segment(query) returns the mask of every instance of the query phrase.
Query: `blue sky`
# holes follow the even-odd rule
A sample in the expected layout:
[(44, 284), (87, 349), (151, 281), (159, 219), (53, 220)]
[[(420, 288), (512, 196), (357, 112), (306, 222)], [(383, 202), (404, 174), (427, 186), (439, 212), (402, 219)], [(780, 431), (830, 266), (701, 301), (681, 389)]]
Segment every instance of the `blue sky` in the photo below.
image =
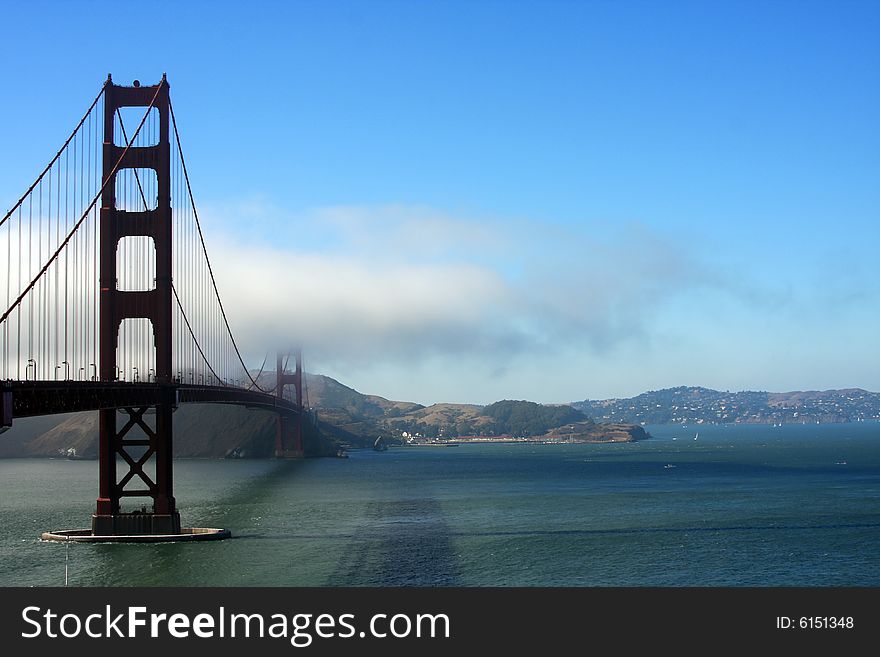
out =
[(880, 58), (880, 5), (876, 2), (373, 2), (198, 3), (1, 2), (4, 65), (0, 109), (0, 205), (10, 207), (58, 147), (110, 71), (118, 83), (153, 82), (167, 71), (194, 186), (234, 328), (258, 365), (268, 342), (303, 341), (309, 370), (326, 373), (362, 391), (425, 403), (526, 398), (544, 402), (623, 396), (674, 385), (774, 390), (861, 387), (880, 391)]

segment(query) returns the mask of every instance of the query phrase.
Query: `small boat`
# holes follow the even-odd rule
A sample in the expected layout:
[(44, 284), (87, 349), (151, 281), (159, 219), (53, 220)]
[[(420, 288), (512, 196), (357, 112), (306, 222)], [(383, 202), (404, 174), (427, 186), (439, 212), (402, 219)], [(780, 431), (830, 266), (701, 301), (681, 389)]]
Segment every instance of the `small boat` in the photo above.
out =
[(664, 464), (664, 469), (672, 469), (678, 467), (672, 464), (666, 464), (665, 466)]

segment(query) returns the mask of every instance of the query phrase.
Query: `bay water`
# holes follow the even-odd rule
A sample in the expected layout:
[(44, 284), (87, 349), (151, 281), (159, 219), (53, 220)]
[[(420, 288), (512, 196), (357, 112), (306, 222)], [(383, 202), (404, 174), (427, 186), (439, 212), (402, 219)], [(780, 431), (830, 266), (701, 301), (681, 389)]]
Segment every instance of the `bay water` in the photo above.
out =
[(62, 586), (67, 559), (70, 586), (880, 586), (880, 422), (825, 425), (649, 426), (650, 440), (626, 444), (462, 444), (457, 447), (396, 447), (383, 452), (352, 450), (348, 459), (270, 460), (175, 460), (175, 491), (184, 526), (230, 528), (234, 538), (217, 542), (166, 544), (65, 544), (39, 541), (41, 531), (88, 527), (97, 491), (98, 462), (55, 459), (8, 459), (0, 461), (0, 586)]

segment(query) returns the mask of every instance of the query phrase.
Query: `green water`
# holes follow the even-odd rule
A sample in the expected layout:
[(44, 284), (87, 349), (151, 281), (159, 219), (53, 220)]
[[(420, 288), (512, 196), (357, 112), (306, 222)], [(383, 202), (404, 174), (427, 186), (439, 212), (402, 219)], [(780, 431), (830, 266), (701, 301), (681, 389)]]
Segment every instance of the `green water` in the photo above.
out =
[[(69, 575), (71, 586), (152, 585), (306, 586), (311, 585), (433, 585), (678, 586), (880, 585), (880, 423), (842, 425), (695, 427), (650, 427), (652, 440), (624, 445), (463, 445), (453, 448), (394, 448), (385, 452), (353, 451), (348, 459), (318, 459), (299, 462), (176, 460), (176, 494), (184, 525), (229, 528), (235, 537), (227, 541), (185, 544), (70, 544)], [(41, 531), (88, 526), (96, 495), (97, 461), (0, 460), (0, 585), (63, 585), (66, 546), (37, 540)]]

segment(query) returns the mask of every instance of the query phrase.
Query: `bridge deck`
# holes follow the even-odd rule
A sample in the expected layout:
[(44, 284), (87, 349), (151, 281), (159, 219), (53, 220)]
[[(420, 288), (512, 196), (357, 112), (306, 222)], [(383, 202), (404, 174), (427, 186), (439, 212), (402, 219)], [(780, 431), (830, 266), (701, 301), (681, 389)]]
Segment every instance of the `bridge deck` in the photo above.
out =
[[(285, 415), (297, 416), (302, 410), (293, 402), (262, 392), (227, 386), (212, 386), (185, 384), (172, 384), (80, 381), (0, 381), (0, 392), (3, 398), (3, 420), (8, 421), (17, 418), (83, 411), (156, 405), (161, 401), (163, 389), (173, 388), (176, 393), (178, 403), (209, 403), (230, 404), (269, 410)], [(7, 416), (10, 405), (11, 417)]]

